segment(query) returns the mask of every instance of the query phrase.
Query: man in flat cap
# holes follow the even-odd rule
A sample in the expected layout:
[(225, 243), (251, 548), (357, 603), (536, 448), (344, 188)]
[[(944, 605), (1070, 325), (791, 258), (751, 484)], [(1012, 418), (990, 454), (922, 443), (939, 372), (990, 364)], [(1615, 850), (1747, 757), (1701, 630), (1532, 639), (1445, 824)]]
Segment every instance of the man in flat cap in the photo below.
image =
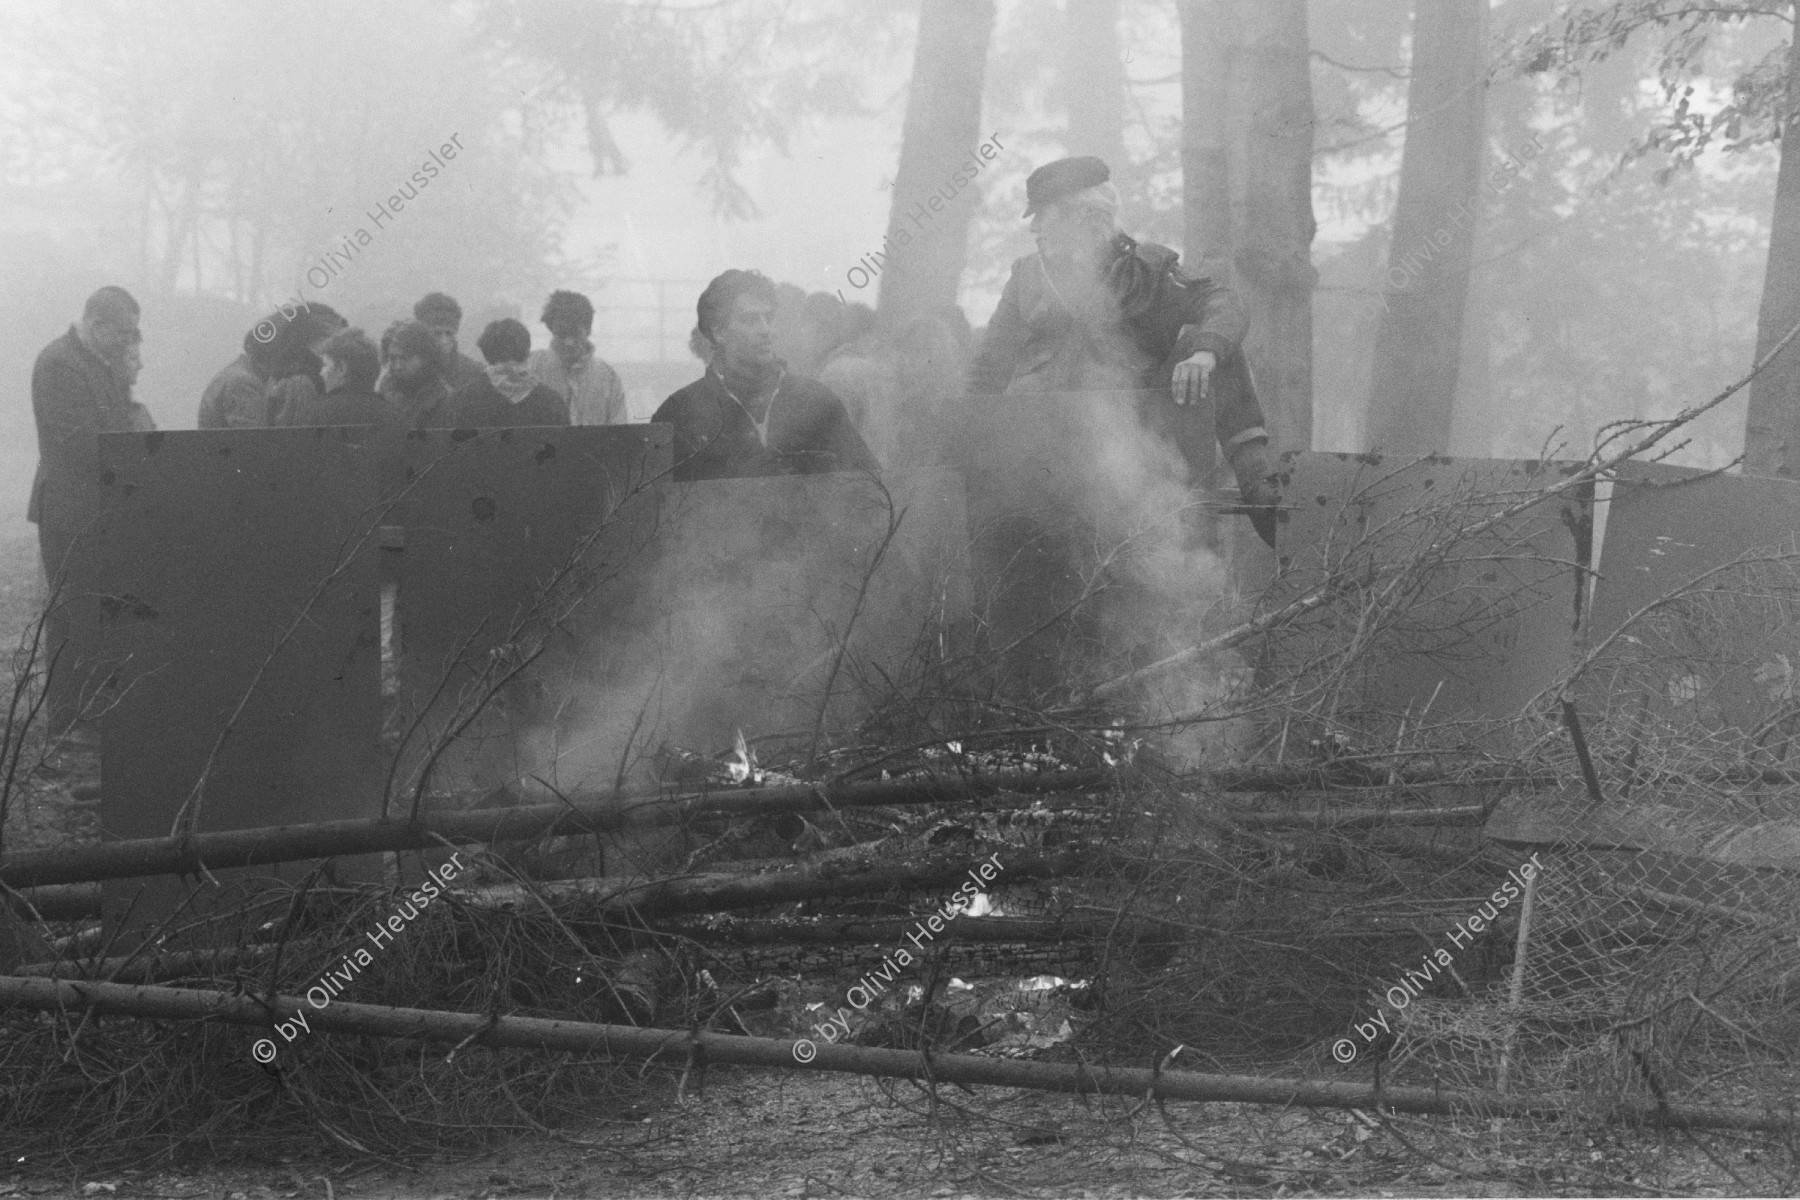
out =
[[(1259, 536), (1273, 546), (1278, 493), (1267, 430), (1241, 350), (1247, 320), (1229, 288), (1183, 271), (1172, 248), (1137, 242), (1118, 228), (1119, 197), (1104, 160), (1084, 155), (1039, 166), (1027, 179), (1027, 209), (1039, 252), (1016, 260), (971, 372), (971, 391), (976, 395), (1046, 391), (1135, 390), (1167, 393), (1171, 403), (1143, 413), (1147, 425), (1173, 435), (1196, 475), (1210, 466), (1212, 434), (1226, 453)], [(1197, 420), (1213, 427), (1198, 436), (1191, 430)]]

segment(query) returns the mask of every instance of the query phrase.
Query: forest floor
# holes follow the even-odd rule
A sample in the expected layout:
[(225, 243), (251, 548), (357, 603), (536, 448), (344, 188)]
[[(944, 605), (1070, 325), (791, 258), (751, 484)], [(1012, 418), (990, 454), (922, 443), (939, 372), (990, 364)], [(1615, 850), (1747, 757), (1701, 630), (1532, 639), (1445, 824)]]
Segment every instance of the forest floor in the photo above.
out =
[[(1706, 1153), (1684, 1135), (1611, 1128), (1405, 1117), (1335, 1110), (1279, 1110), (1231, 1103), (1166, 1105), (997, 1089), (941, 1089), (935, 1099), (913, 1083), (819, 1073), (714, 1069), (699, 1094), (677, 1095), (672, 1076), (652, 1075), (615, 1110), (563, 1129), (525, 1136), (494, 1152), (402, 1164), (357, 1156), (319, 1136), (312, 1153), (232, 1155), (182, 1168), (104, 1169), (18, 1157), (0, 1166), (0, 1200), (9, 1197), (215, 1197), (225, 1200), (359, 1197), (908, 1197), (1437, 1196), (1741, 1194), (1749, 1190), (1733, 1168), (1793, 1155), (1763, 1135), (1710, 1139)], [(6, 822), (8, 849), (88, 842), (97, 838), (98, 755), (92, 748), (53, 749), (37, 768)], [(15, 645), (43, 599), (34, 537), (0, 539), (0, 644)], [(1270, 1075), (1294, 1076), (1295, 1062), (1266, 1064)]]

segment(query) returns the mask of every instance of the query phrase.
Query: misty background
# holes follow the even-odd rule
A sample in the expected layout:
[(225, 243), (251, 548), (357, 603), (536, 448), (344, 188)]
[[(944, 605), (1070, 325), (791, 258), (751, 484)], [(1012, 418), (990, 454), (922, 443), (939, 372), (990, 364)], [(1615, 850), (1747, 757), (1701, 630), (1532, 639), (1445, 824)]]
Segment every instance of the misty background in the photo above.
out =
[[(881, 284), (854, 272), (890, 230), (916, 73), (942, 91), (925, 58), (980, 87), (979, 136), (932, 150), (951, 161), (992, 136), (1004, 150), (971, 184), (968, 239), (941, 232), (931, 253), (961, 258), (956, 295), (976, 328), (989, 319), (1011, 260), (1033, 248), (1022, 212), (1024, 177), (1036, 164), (1104, 146), (1125, 197), (1124, 229), (1205, 262), (1209, 248), (1184, 245), (1206, 224), (1183, 212), (1183, 45), (1232, 22), (1283, 12), (1305, 33), (1306, 78), (1284, 84), (1311, 103), (1310, 384), (1312, 449), (1366, 449), (1383, 309), (1437, 300), (1390, 260), (1418, 42), (1411, 5), (1375, 0), (999, 0), (958, 5), (952, 19), (985, 27), (920, 52), (920, 30), (943, 2), (774, 0), (608, 5), (542, 0), (251, 3), (199, 0), (4, 3), (0, 63), (0, 372), (10, 398), (0, 419), (0, 521), (20, 533), (35, 451), (29, 392), (30, 363), (101, 283), (122, 283), (143, 303), (144, 370), (135, 392), (163, 429), (193, 428), (201, 390), (261, 315), (293, 296), (326, 302), (375, 335), (428, 290), (447, 290), (462, 302), (464, 350), (490, 318), (520, 315), (546, 344), (537, 313), (551, 288), (577, 288), (596, 302), (596, 349), (622, 373), (636, 421), (700, 369), (686, 348), (696, 298), (707, 277), (733, 265), (874, 306)], [(1484, 71), (1473, 72), (1482, 170), (1511, 159), (1524, 166), (1483, 191), (1468, 250), (1468, 286), (1444, 404), (1452, 453), (1526, 457), (1560, 441), (1579, 454), (1608, 420), (1668, 413), (1714, 393), (1752, 362), (1779, 157), (1766, 128), (1691, 137), (1694, 115), (1736, 107), (1753, 126), (1756, 81), (1778, 97), (1790, 27), (1779, 15), (1668, 24), (1649, 0), (1575, 7), (1608, 18), (1587, 43), (1548, 0), (1497, 0), (1469, 18)], [(1743, 450), (1745, 405), (1737, 400), (1702, 420), (1678, 461), (1721, 466)], [(463, 148), (402, 210), (376, 226), (368, 215), (453, 136)], [(318, 287), (307, 273), (362, 228), (371, 236)], [(1286, 367), (1253, 356), (1271, 409), (1285, 405)], [(1271, 412), (1289, 450), (1302, 424)], [(1619, 47), (1598, 62), (1585, 55), (1617, 34)], [(1428, 239), (1447, 218), (1424, 217)]]

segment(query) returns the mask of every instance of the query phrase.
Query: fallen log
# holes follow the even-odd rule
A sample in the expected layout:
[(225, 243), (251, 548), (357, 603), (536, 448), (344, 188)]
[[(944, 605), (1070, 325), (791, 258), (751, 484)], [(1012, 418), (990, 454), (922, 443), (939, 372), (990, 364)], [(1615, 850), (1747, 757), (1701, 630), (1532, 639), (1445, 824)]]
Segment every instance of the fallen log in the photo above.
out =
[(1005, 793), (1049, 794), (1111, 788), (1120, 777), (1111, 769), (1059, 772), (1010, 772), (955, 778), (847, 784), (836, 787), (801, 785), (707, 793), (637, 801), (606, 800), (583, 803), (578, 793), (567, 803), (424, 814), (418, 821), (368, 819), (204, 833), (185, 838), (138, 839), (85, 847), (29, 851), (0, 858), (0, 884), (16, 888), (166, 874), (187, 874), (333, 856), (430, 848), (447, 841), (461, 844), (620, 831), (629, 828), (680, 824), (706, 818), (744, 818), (785, 813), (809, 813), (841, 808), (895, 806), (975, 800)]
[[(258, 943), (248, 945), (177, 951), (146, 949), (145, 953), (87, 960), (65, 956), (56, 960), (26, 963), (14, 969), (17, 976), (110, 981), (122, 983), (141, 983), (161, 979), (219, 977), (267, 964), (279, 949), (276, 943)], [(308, 938), (289, 941), (282, 950), (284, 961), (304, 961), (308, 955), (332, 949), (338, 942), (324, 938)]]
[(1308, 811), (1258, 812), (1218, 811), (1221, 817), (1237, 825), (1250, 828), (1346, 828), (1392, 826), (1455, 826), (1480, 824), (1488, 814), (1488, 806), (1475, 804), (1426, 808), (1404, 807), (1317, 809)]
[[(470, 906), (503, 912), (541, 911), (543, 901), (580, 908), (585, 916), (634, 916), (639, 919), (757, 907), (842, 895), (877, 895), (892, 891), (911, 891), (962, 884), (985, 859), (972, 862), (965, 851), (956, 857), (850, 871), (838, 861), (795, 870), (743, 875), (709, 874), (681, 877), (559, 880), (526, 887), (511, 883), (453, 893)], [(994, 884), (1072, 874), (1093, 864), (1093, 852), (1049, 855), (1031, 853), (1003, 857)]]
[(101, 916), (101, 889), (95, 885), (83, 883), (37, 887), (7, 894), (6, 900), (12, 911), (22, 916), (37, 915), (48, 921), (82, 920)]
[[(1051, 1063), (839, 1045), (702, 1032), (368, 1005), (335, 1000), (318, 1009), (296, 995), (261, 998), (214, 991), (0, 976), (0, 1005), (42, 1010), (84, 1012), (160, 1020), (212, 1020), (270, 1031), (288, 1040), (302, 1036), (291, 1015), (304, 1014), (307, 1032), (399, 1038), (457, 1046), (465, 1044), (646, 1059), (671, 1065), (712, 1064), (843, 1073), (1085, 1094), (1099, 1093), (1159, 1099), (1310, 1107), (1380, 1109), (1425, 1114), (1551, 1119), (1581, 1116), (1663, 1127), (1788, 1132), (1800, 1127), (1793, 1111), (1694, 1106), (1621, 1099), (1605, 1104), (1567, 1093), (1530, 1096), (1349, 1083)], [(266, 1045), (278, 1058), (281, 1047), (270, 1037)], [(279, 1022), (289, 1022), (289, 1033), (279, 1033)]]
[[(701, 921), (658, 922), (650, 932), (684, 937), (699, 942), (739, 946), (764, 945), (791, 945), (894, 944), (916, 929), (916, 917), (722, 918)], [(1037, 942), (1098, 941), (1113, 937), (1129, 941), (1160, 933), (1181, 934), (1180, 928), (1166, 927), (1150, 919), (1052, 918), (996, 916), (961, 916), (949, 924), (938, 939), (990, 944)]]
[(1410, 752), (1403, 755), (1379, 754), (1333, 759), (1319, 762), (1257, 765), (1217, 769), (1184, 779), (1186, 786), (1201, 785), (1215, 791), (1246, 791), (1251, 792), (1329, 790), (1347, 788), (1516, 786), (1554, 785), (1558, 776), (1522, 763), (1486, 760), (1462, 761), (1434, 756), (1421, 757)]

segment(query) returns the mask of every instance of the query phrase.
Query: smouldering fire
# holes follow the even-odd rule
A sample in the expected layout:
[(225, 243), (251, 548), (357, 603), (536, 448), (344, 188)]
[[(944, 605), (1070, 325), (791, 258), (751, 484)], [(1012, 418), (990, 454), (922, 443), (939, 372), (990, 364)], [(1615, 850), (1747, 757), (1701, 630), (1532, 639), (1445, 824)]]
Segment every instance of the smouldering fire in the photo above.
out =
[(754, 755), (749, 749), (741, 728), (735, 730), (735, 741), (732, 755), (725, 763), (731, 782), (736, 784), (761, 782), (761, 772), (756, 765)]

